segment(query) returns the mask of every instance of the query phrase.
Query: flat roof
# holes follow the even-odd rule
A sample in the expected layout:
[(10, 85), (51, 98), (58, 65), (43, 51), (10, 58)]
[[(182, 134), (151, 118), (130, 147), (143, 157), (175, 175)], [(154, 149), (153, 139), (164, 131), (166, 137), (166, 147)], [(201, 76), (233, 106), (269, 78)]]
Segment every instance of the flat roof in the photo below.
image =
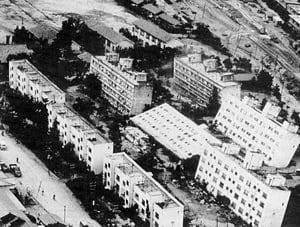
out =
[(54, 40), (59, 31), (58, 30), (58, 29), (52, 26), (47, 24), (48, 23), (43, 23), (41, 24), (29, 29), (29, 32), (33, 34), (36, 38), (41, 38), (46, 39), (50, 41)]
[(172, 195), (163, 187), (147, 172), (140, 166), (130, 157), (126, 154), (126, 153), (122, 152), (120, 153), (116, 153), (106, 156), (109, 158), (111, 158), (115, 160), (117, 159), (118, 160), (122, 159), (122, 163), (120, 164), (119, 164), (118, 168), (122, 169), (126, 168), (130, 168), (130, 173), (133, 174), (135, 173), (144, 176), (144, 181), (137, 184), (135, 185), (138, 187), (143, 191), (146, 192), (153, 192), (160, 191), (166, 197), (164, 202), (169, 205), (169, 207), (179, 206), (183, 208), (183, 204), (182, 204)]
[(133, 26), (134, 25), (139, 28), (153, 36), (158, 39), (166, 43), (167, 42), (171, 40), (172, 38), (171, 34), (167, 33), (166, 31), (161, 29), (161, 28), (156, 25), (155, 25), (152, 23), (142, 19), (140, 19), (138, 20), (133, 22)]
[(94, 125), (93, 125), (84, 118), (70, 106), (66, 104), (50, 104), (57, 113), (59, 115), (65, 116), (65, 114), (67, 118), (72, 118), (70, 119), (76, 121), (77, 124), (72, 125), (72, 127), (82, 130), (88, 138), (87, 138), (91, 143), (96, 144), (109, 143), (112, 141), (111, 140), (102, 134), (96, 129)]
[(203, 63), (204, 62), (191, 63), (189, 60), (189, 56), (185, 56), (183, 57), (177, 57), (176, 60), (184, 64), (190, 68), (201, 74), (203, 76), (209, 80), (223, 87), (227, 87), (239, 85), (239, 83), (232, 81), (222, 81), (220, 77), (228, 75), (228, 72), (223, 72), (215, 71), (207, 72)]

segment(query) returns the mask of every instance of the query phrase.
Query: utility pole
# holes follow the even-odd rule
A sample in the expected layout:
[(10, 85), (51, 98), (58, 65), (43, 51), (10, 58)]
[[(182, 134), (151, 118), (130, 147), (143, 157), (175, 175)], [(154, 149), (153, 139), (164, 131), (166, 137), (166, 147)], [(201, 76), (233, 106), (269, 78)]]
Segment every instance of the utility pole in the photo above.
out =
[(66, 222), (66, 205), (64, 205), (64, 222)]
[(204, 16), (206, 8), (206, 1), (204, 4), (203, 11), (202, 18), (204, 18)]
[(37, 197), (40, 190), (41, 189), (42, 181), (40, 181), (40, 182), (36, 196)]

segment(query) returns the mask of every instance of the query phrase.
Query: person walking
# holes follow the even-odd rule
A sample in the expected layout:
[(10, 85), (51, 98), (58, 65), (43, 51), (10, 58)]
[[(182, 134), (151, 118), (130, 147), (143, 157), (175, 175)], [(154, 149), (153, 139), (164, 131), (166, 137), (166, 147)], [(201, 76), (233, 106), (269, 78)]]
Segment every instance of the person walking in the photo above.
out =
[(17, 156), (16, 161), (18, 164), (19, 162), (19, 158)]
[(44, 196), (44, 190), (42, 190), (41, 194), (42, 192), (42, 196)]
[(53, 194), (53, 195), (53, 199), (55, 202), (56, 198), (55, 194)]

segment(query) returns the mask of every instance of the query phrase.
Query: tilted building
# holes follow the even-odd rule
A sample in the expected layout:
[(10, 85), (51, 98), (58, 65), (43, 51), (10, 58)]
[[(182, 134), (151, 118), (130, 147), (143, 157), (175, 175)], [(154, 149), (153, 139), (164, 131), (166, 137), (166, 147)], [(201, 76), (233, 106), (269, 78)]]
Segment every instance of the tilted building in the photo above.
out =
[(136, 207), (138, 214), (144, 221), (148, 220), (151, 227), (157, 227), (161, 226), (166, 227), (182, 227), (183, 225), (184, 206), (166, 190), (155, 180), (151, 177), (151, 173), (145, 171), (125, 153), (114, 153), (116, 154), (109, 155), (104, 158), (103, 177), (104, 184), (106, 189), (113, 190), (119, 197), (123, 198), (124, 202), (123, 206), (126, 208), (132, 207)]
[(199, 149), (201, 152), (198, 166), (196, 171), (195, 178), (207, 184), (207, 189), (215, 196), (219, 195), (228, 197), (230, 201), (230, 208), (245, 221), (255, 227), (280, 227), (282, 223), (291, 192), (284, 186), (286, 179), (282, 176), (276, 173), (275, 169), (266, 166), (262, 166), (263, 162), (263, 153), (253, 151), (242, 148), (233, 142), (228, 138), (215, 130), (211, 130), (202, 124), (202, 133), (207, 140), (199, 138)]
[(152, 95), (153, 87), (149, 82), (147, 73), (143, 72), (136, 72), (131, 69), (132, 65), (133, 59), (125, 58), (120, 58), (119, 60), (119, 55), (114, 53), (108, 53), (104, 56), (93, 56), (91, 60), (90, 68), (90, 72), (95, 73), (102, 84), (102, 91), (107, 99), (117, 110), (123, 114), (130, 115), (135, 115), (141, 113), (144, 109), (146, 105), (150, 105), (152, 100)]
[(281, 109), (280, 107), (273, 105), (269, 102), (261, 109), (259, 103), (254, 99), (246, 96), (241, 100), (235, 97), (229, 96), (224, 100), (215, 118), (216, 125), (220, 130), (231, 138), (237, 143), (244, 147), (259, 151), (265, 154), (264, 162), (269, 165), (279, 168), (283, 168), (288, 166), (300, 143), (300, 136), (296, 132), (299, 128), (285, 121), (279, 121), (278, 116)]
[(27, 60), (23, 59), (24, 60), (14, 60), (9, 62), (9, 84), (10, 88), (20, 91), (22, 95), (26, 95), (36, 101), (45, 103), (49, 102), (64, 103), (65, 101), (65, 93), (52, 82), (36, 68)]
[(209, 102), (210, 97), (212, 96), (214, 87), (218, 91), (221, 102), (223, 97), (229, 94), (240, 98), (241, 92), (241, 84), (234, 81), (234, 77), (232, 73), (228, 72), (224, 72), (218, 69), (217, 59), (203, 59), (203, 55), (199, 53), (200, 54), (191, 54), (184, 57), (178, 57), (174, 58), (174, 70), (175, 88), (179, 91), (181, 95), (188, 97), (200, 106), (205, 107)]
[(70, 107), (65, 104), (53, 103), (55, 104), (50, 103), (47, 105), (48, 117), (48, 124), (49, 128), (53, 127), (55, 121), (57, 124), (56, 126), (59, 132), (60, 139), (64, 145), (70, 143), (74, 145), (74, 151), (76, 155), (80, 161), (84, 161), (87, 165), (88, 169), (95, 172), (96, 175), (102, 172), (104, 155), (113, 154), (113, 143), (109, 139), (104, 137), (97, 129)]

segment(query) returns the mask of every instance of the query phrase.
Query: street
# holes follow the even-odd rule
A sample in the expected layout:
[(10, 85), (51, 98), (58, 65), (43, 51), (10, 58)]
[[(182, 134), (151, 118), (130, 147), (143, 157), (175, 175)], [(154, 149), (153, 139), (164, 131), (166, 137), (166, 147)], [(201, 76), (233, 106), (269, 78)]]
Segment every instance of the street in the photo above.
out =
[[(74, 197), (72, 193), (63, 182), (56, 177), (53, 173), (48, 174), (48, 169), (32, 152), (22, 145), (17, 143), (15, 139), (7, 135), (0, 135), (0, 141), (5, 142), (7, 146), (7, 150), (0, 150), (0, 160), (4, 161), (7, 164), (16, 163), (16, 159), (18, 158), (20, 168), (23, 174), (21, 178), (17, 178), (9, 174), (4, 174), (8, 177), (5, 180), (20, 186), (24, 189), (29, 190), (42, 206), (51, 213), (55, 214), (58, 216), (67, 223), (77, 227), (81, 221), (91, 224), (89, 225), (95, 227), (101, 226), (98, 223), (91, 219), (85, 210), (80, 206), (80, 202)], [(55, 200), (53, 200), (53, 196), (55, 193)], [(63, 211), (65, 206), (65, 212)], [(42, 196), (42, 191), (44, 192)]]

